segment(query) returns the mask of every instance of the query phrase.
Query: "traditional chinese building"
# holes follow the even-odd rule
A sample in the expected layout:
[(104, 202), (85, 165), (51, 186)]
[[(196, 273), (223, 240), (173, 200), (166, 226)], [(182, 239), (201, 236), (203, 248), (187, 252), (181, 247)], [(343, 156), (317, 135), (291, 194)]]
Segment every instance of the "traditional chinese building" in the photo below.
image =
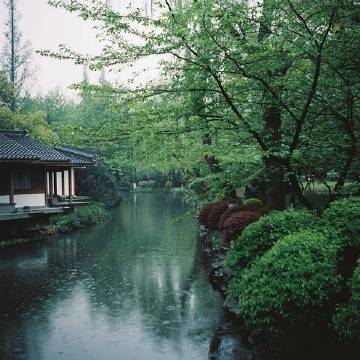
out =
[(71, 205), (82, 202), (85, 198), (76, 196), (75, 179), (75, 169), (96, 166), (96, 156), (93, 152), (81, 149), (62, 147), (53, 148), (29, 136), (26, 131), (18, 131), (0, 130), (0, 221), (19, 219), (36, 216), (38, 214), (49, 214), (62, 212)]

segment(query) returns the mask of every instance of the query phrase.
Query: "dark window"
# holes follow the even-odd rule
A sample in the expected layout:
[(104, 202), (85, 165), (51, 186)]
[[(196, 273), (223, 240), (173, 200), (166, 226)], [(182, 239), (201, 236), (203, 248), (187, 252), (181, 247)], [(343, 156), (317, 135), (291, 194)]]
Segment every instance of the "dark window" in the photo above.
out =
[(25, 192), (23, 193), (30, 192), (44, 192), (44, 170), (39, 167), (35, 167), (30, 169), (19, 169), (15, 170), (15, 192), (20, 193)]
[(3, 195), (8, 195), (10, 190), (10, 173), (8, 167), (7, 167), (4, 165), (0, 165), (0, 194)]
[(17, 170), (15, 174), (15, 191), (29, 191), (33, 189), (32, 184), (32, 179), (31, 172), (27, 170)]

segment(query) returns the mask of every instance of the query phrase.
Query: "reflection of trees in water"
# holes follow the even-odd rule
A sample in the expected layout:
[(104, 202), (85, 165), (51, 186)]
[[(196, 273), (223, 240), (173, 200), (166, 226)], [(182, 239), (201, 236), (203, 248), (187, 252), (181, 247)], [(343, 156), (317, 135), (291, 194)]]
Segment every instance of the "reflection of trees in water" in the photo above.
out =
[[(107, 241), (107, 247), (104, 251), (104, 256), (98, 256), (96, 266), (90, 267), (89, 272), (93, 286), (87, 290), (94, 312), (94, 316), (100, 313), (111, 320), (123, 321), (135, 312), (141, 316), (143, 328), (160, 339), (173, 339), (176, 343), (180, 337), (185, 335), (191, 330), (196, 336), (197, 321), (203, 322), (215, 317), (214, 322), (218, 320), (216, 314), (203, 313), (215, 302), (212, 298), (214, 294), (206, 279), (202, 274), (197, 252), (198, 248), (194, 242), (196, 238), (196, 230), (190, 218), (178, 223), (173, 222), (174, 215), (179, 216), (184, 212), (181, 202), (174, 207), (174, 203), (167, 204), (163, 202), (153, 203), (154, 196), (138, 196), (136, 205), (124, 203), (120, 209), (119, 216), (120, 226), (113, 228), (110, 234), (103, 234), (104, 237), (111, 236), (111, 241)], [(165, 197), (165, 201), (169, 201), (169, 197)]]
[[(93, 228), (88, 231), (76, 234), (38, 250), (24, 249), (23, 255), (11, 256), (10, 264), (0, 279), (1, 288), (0, 301), (1, 308), (6, 310), (9, 317), (0, 327), (0, 337), (8, 342), (0, 341), (0, 357), (20, 346), (23, 353), (27, 353), (30, 340), (32, 355), (38, 338), (43, 342), (49, 332), (49, 322), (52, 314), (58, 305), (74, 295), (75, 285), (79, 284), (86, 294), (90, 306), (93, 319), (104, 317), (109, 327), (123, 323), (131, 317), (139, 318), (142, 329), (152, 337), (155, 343), (161, 344), (165, 340), (171, 340), (174, 347), (180, 346), (180, 339), (185, 337), (193, 338), (195, 342), (209, 337), (211, 333), (205, 334), (207, 328), (210, 333), (218, 321), (220, 300), (214, 301), (214, 294), (201, 270), (197, 245), (193, 242), (196, 237), (196, 229), (190, 218), (174, 223), (172, 219), (185, 213), (181, 200), (167, 196), (141, 194), (135, 203), (125, 201), (119, 209), (114, 212), (112, 221), (106, 225)], [(20, 344), (17, 339), (19, 333), (24, 341)], [(30, 326), (37, 330), (32, 334)]]

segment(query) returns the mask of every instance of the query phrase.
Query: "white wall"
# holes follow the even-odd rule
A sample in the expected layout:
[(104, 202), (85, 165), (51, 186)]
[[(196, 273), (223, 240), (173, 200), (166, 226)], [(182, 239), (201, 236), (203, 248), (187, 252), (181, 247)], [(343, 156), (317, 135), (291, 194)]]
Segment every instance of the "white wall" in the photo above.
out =
[(47, 193), (50, 193), (50, 177), (48, 172), (46, 175), (46, 189)]
[(14, 201), (16, 205), (17, 208), (25, 206), (45, 206), (45, 195), (44, 193), (41, 193), (37, 194), (15, 194), (14, 197)]
[[(65, 189), (65, 196), (68, 196), (69, 194), (69, 171), (65, 170), (67, 171), (64, 171), (64, 175)], [(72, 169), (72, 195), (75, 195), (75, 171), (76, 170)], [(61, 181), (60, 179), (60, 183), (61, 185)], [(61, 195), (61, 192), (60, 193)]]
[(65, 194), (63, 195), (68, 196), (69, 194), (69, 186), (68, 171), (64, 171), (64, 175), (65, 189)]
[(57, 192), (58, 195), (62, 195), (62, 177), (61, 172), (57, 172), (56, 175)]
[(71, 169), (72, 173), (72, 195), (75, 196), (75, 169)]
[(8, 195), (0, 195), (0, 203), (10, 203), (10, 196)]

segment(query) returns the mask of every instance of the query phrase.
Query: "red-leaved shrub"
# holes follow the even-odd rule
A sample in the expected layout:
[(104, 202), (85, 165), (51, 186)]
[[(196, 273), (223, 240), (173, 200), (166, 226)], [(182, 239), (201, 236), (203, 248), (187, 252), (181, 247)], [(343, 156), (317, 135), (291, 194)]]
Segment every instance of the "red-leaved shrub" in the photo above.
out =
[(265, 214), (267, 210), (266, 208), (258, 208), (260, 209), (248, 210), (243, 210), (234, 212), (227, 217), (223, 222), (222, 227), (222, 231), (224, 238), (224, 245), (227, 245), (233, 240), (239, 236), (246, 226), (253, 222), (258, 220), (261, 216)]
[(221, 214), (218, 225), (218, 229), (221, 230), (223, 229), (225, 220), (230, 217), (233, 213), (245, 210), (244, 206), (240, 203), (238, 204), (234, 204), (230, 205), (226, 211)]
[(216, 203), (214, 203), (208, 215), (207, 222), (207, 227), (212, 230), (216, 230), (220, 229), (218, 227), (220, 218), (222, 215), (229, 207), (228, 203), (224, 201)]
[(199, 210), (198, 219), (200, 224), (204, 225), (210, 229), (214, 230), (218, 229), (218, 225), (220, 217), (223, 212), (227, 210), (228, 206), (228, 204), (224, 201), (218, 201), (220, 202), (209, 203), (202, 207), (200, 211)]
[(200, 224), (207, 226), (207, 220), (210, 212), (214, 204), (215, 203), (209, 203), (205, 205), (200, 209), (200, 210), (198, 214), (198, 220)]

